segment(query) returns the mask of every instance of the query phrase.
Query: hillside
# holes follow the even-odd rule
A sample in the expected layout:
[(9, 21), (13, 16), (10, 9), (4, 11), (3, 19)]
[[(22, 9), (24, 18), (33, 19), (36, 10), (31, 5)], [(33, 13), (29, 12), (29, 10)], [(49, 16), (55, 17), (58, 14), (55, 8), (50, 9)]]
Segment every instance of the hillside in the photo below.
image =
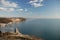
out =
[(0, 18), (0, 23), (4, 23), (15, 22), (21, 22), (27, 20), (24, 18)]

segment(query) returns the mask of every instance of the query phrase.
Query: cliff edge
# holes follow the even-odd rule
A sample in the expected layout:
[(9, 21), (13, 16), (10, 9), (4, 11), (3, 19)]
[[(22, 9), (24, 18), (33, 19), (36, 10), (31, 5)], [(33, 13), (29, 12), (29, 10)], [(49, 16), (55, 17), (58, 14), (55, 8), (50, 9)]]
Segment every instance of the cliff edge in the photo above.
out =
[[(25, 35), (19, 32), (19, 31), (16, 27), (16, 32), (12, 32), (11, 34), (11, 32), (7, 32), (3, 33), (0, 31), (0, 40), (43, 40), (40, 38), (38, 38), (27, 35)], [(15, 23), (20, 22), (22, 22), (26, 20), (25, 18), (0, 18), (0, 25), (5, 25), (4, 26), (7, 24), (11, 24), (15, 22)], [(2, 26), (0, 26), (0, 27), (1, 27)]]

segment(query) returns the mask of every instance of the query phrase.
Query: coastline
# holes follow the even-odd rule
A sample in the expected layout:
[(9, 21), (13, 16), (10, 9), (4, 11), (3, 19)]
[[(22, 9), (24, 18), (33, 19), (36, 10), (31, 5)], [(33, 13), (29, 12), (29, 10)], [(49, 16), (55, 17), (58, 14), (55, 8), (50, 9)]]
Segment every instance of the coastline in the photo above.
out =
[[(43, 40), (41, 39), (36, 37), (28, 36), (30, 35), (25, 35), (19, 32), (19, 31), (16, 27), (16, 32), (8, 32), (2, 33), (0, 30), (0, 40), (8, 40), (6, 39), (11, 40)], [(25, 21), (27, 19), (23, 18), (0, 18), (0, 27), (3, 26), (4, 27), (8, 24), (16, 23)]]

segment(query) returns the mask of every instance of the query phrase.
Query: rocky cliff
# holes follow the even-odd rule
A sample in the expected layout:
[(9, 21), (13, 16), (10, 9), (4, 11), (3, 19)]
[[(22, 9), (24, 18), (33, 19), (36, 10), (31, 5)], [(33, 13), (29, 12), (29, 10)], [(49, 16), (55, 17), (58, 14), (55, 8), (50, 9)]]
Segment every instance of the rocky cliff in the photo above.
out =
[[(2, 33), (0, 30), (0, 40), (43, 40), (40, 38), (38, 38), (27, 35), (25, 35), (19, 32), (17, 28), (15, 33), (8, 32)], [(6, 26), (4, 25), (12, 23), (11, 24), (14, 22), (18, 23), (16, 22), (22, 22), (26, 20), (25, 18), (0, 18), (0, 25), (2, 25)], [(0, 26), (0, 27), (1, 27), (2, 26)]]
[(21, 22), (27, 20), (24, 18), (0, 18), (0, 23), (4, 23), (15, 22)]

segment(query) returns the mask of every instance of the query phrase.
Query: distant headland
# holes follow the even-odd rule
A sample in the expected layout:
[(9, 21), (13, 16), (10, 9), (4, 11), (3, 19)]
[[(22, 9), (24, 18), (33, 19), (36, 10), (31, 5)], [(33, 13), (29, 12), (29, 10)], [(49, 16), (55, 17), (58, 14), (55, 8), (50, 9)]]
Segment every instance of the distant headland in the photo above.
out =
[(21, 22), (27, 20), (24, 18), (20, 18), (16, 17), (8, 18), (1, 18), (0, 16), (0, 23), (5, 23), (16, 22)]

